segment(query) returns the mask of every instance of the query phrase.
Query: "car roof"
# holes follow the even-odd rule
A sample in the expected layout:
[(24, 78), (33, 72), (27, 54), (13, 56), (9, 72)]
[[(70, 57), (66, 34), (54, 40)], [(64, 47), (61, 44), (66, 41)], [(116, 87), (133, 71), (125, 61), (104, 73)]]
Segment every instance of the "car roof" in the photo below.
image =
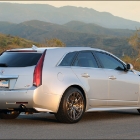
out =
[(25, 51), (25, 50), (29, 51), (33, 51), (42, 52), (47, 49), (47, 50), (56, 49), (54, 50), (58, 49), (65, 50), (66, 52), (66, 50), (70, 52), (73, 51), (89, 50), (101, 51), (106, 52), (105, 50), (97, 49), (99, 48), (85, 47), (37, 47), (33, 45), (33, 47), (31, 48), (22, 48), (16, 49), (18, 48), (9, 50), (7, 51)]
[(55, 51), (58, 50), (60, 51), (60, 49), (66, 53), (67, 51), (67, 53), (70, 52), (76, 51), (89, 50), (96, 51), (105, 52), (109, 54), (110, 54), (118, 59), (125, 64), (124, 62), (113, 54), (104, 50), (96, 48), (88, 47), (37, 47), (33, 45), (31, 48), (27, 48), (13, 49), (7, 51), (28, 51), (29, 50), (30, 51), (41, 52), (41, 53), (45, 51), (43, 50), (53, 50), (54, 48)]

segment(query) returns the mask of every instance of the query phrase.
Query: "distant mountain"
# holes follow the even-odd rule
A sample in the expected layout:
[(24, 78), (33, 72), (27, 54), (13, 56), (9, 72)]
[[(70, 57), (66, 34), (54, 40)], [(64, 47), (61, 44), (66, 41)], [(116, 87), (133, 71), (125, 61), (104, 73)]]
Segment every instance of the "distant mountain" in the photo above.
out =
[(96, 24), (92, 23), (86, 23), (78, 21), (73, 21), (69, 22), (63, 25), (66, 27), (68, 28), (66, 29), (69, 29), (83, 33), (87, 33), (101, 35), (107, 35), (114, 36), (125, 37), (123, 36), (127, 37), (130, 37), (134, 32), (134, 30), (124, 29), (113, 29), (105, 28)]
[(30, 20), (39, 20), (43, 21), (48, 22), (59, 24), (64, 24), (66, 23), (74, 20), (83, 22), (88, 23), (93, 23), (107, 28), (126, 29), (135, 29), (140, 27), (140, 22), (133, 21), (118, 17), (106, 12), (99, 12), (93, 9), (79, 7), (67, 6), (62, 7), (58, 8), (45, 4), (22, 4), (4, 3), (0, 3), (0, 21), (6, 21), (15, 23), (19, 23)]
[[(38, 37), (36, 41), (41, 42), (43, 41), (44, 37), (47, 36), (50, 38), (51, 37), (55, 37), (55, 35), (56, 34), (62, 32), (69, 32), (81, 34), (79, 33), (85, 33), (91, 35), (92, 33), (95, 37), (95, 35), (106, 36), (126, 37), (130, 37), (134, 32), (134, 30), (122, 29), (113, 29), (105, 28), (95, 24), (91, 23), (86, 23), (78, 21), (72, 21), (67, 23), (63, 25), (55, 24), (53, 23), (36, 20), (32, 20), (30, 21), (26, 21), (18, 24), (6, 22), (0, 22), (0, 32), (4, 33), (5, 34), (11, 34), (24, 37), (25, 38), (34, 40), (35, 36)], [(63, 36), (63, 34), (59, 34), (59, 36)], [(54, 35), (50, 35), (53, 34), (54, 34)], [(43, 38), (41, 38), (42, 36)], [(67, 35), (66, 36), (67, 38)]]
[(134, 32), (133, 30), (117, 29), (109, 29), (93, 24), (89, 24), (77, 21), (73, 21), (63, 25), (60, 25), (48, 22), (41, 21), (35, 20), (30, 20), (32, 21), (28, 21), (17, 24), (14, 24), (6, 22), (0, 22), (0, 32), (6, 34), (17, 36), (31, 40), (35, 42), (44, 43), (46, 42), (46, 39), (58, 38), (59, 39), (66, 44), (67, 47), (72, 46), (86, 46), (104, 49), (113, 53), (120, 57), (121, 57), (123, 53), (129, 55), (133, 55), (133, 50), (128, 43), (128, 41), (127, 37), (131, 36)]
[(8, 22), (0, 21), (0, 32), (8, 33), (10, 29), (11, 30), (14, 26), (15, 28), (16, 24)]

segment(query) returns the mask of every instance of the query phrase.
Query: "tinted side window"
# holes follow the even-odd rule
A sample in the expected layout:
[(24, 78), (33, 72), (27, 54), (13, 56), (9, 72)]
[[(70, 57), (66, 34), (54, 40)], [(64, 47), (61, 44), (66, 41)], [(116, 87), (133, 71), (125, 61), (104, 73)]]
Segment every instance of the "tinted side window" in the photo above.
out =
[(63, 59), (59, 65), (60, 66), (71, 66), (71, 64), (76, 54), (76, 52), (71, 52), (67, 54)]
[(21, 52), (4, 52), (0, 57), (0, 67), (24, 67), (36, 65), (42, 54), (40, 53), (31, 53), (27, 52), (29, 53)]
[(104, 68), (111, 69), (120, 70), (124, 70), (124, 67), (122, 63), (118, 60), (112, 56), (108, 54), (100, 52), (96, 52), (97, 57), (98, 57), (102, 64)]
[(73, 66), (86, 67), (91, 67), (98, 68), (97, 62), (96, 61), (92, 53), (90, 52), (80, 52), (78, 55), (78, 56), (75, 61)]

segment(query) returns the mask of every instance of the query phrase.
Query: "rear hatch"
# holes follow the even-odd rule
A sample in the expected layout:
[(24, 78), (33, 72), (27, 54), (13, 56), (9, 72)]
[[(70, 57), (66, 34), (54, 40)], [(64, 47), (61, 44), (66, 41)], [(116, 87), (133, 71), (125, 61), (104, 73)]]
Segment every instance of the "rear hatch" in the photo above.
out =
[(0, 59), (0, 90), (4, 90), (19, 89), (25, 89), (30, 88), (33, 84), (33, 79), (34, 69), (36, 65), (42, 54), (42, 52), (38, 52), (33, 50), (33, 51), (28, 50), (26, 51), (7, 51), (1, 54)]

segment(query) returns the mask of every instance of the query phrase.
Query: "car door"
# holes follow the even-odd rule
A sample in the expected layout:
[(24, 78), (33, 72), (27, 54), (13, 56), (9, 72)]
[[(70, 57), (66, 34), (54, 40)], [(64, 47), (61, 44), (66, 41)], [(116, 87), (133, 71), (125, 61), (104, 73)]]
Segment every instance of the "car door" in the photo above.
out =
[(139, 93), (139, 89), (140, 77), (131, 71), (126, 71), (124, 64), (118, 59), (112, 55), (107, 53), (101, 52), (96, 52), (96, 55), (99, 59), (101, 63), (104, 68), (106, 74), (108, 78), (109, 84), (109, 98), (108, 105), (121, 106), (128, 106), (137, 105), (138, 101)]
[(80, 51), (78, 55), (72, 67), (71, 67), (73, 71), (81, 82), (82, 82), (83, 86), (84, 87), (85, 87), (89, 101), (89, 105), (92, 107), (99, 106), (103, 106), (107, 105), (108, 95), (108, 84), (107, 80), (108, 80), (106, 75), (105, 74), (104, 70), (98, 66), (97, 62), (92, 52), (88, 51)]

